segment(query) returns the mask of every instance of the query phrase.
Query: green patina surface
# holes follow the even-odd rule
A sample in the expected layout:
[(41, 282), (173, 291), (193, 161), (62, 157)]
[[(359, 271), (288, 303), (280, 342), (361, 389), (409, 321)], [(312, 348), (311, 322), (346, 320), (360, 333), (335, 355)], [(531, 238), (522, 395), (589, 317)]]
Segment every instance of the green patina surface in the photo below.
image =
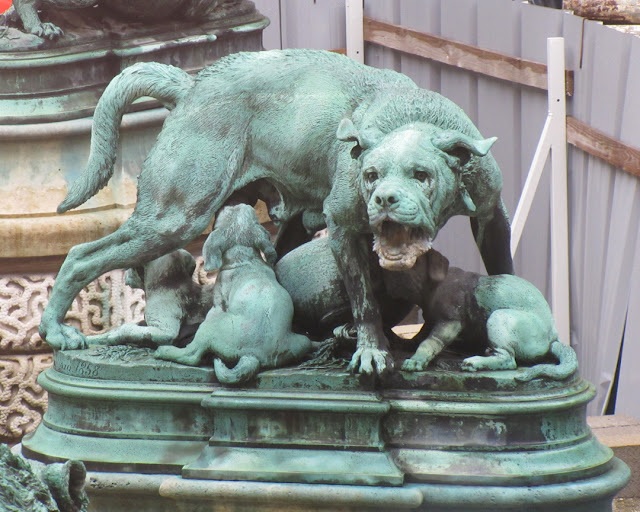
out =
[[(63, 265), (41, 323), (41, 333), (52, 346), (64, 349), (87, 346), (85, 337), (61, 323), (68, 306), (85, 282), (111, 268), (138, 267), (185, 244), (201, 233), (217, 210), (230, 199), (265, 200), (284, 233), (298, 224), (310, 234), (327, 223), (331, 249), (346, 288), (358, 337), (358, 346), (352, 358), (352, 368), (363, 373), (384, 373), (391, 361), (372, 287), (367, 246), (373, 233), (374, 247), (381, 266), (397, 270), (409, 268), (430, 246), (432, 238), (453, 214), (471, 216), (476, 240), (489, 272), (513, 272), (509, 248), (509, 222), (500, 198), (501, 174), (489, 150), (495, 139), (483, 139), (463, 111), (440, 95), (420, 89), (404, 75), (363, 66), (342, 56), (326, 52), (293, 50), (233, 55), (201, 72), (195, 80), (176, 68), (155, 64), (139, 64), (126, 69), (107, 88), (95, 112), (92, 151), (86, 171), (74, 182), (59, 209), (60, 213), (81, 205), (105, 185), (112, 173), (120, 117), (131, 102), (141, 96), (154, 96), (172, 110), (139, 178), (137, 207), (127, 222), (110, 237), (74, 248)], [(290, 248), (308, 239), (309, 234), (280, 238)]]
[[(628, 473), (608, 449), (596, 441), (585, 422), (585, 406), (594, 396), (594, 388), (575, 375), (561, 382), (538, 379), (522, 383), (514, 379), (519, 370), (470, 373), (452, 369), (436, 369), (420, 372), (399, 372), (382, 386), (370, 376), (354, 375), (339, 369), (277, 369), (260, 373), (249, 388), (231, 389), (216, 384), (213, 369), (188, 367), (166, 362), (175, 372), (145, 383), (154, 359), (152, 349), (137, 349), (136, 356), (122, 362), (119, 375), (113, 365), (121, 355), (122, 347), (102, 347), (57, 353), (58, 365), (44, 373), (39, 382), (49, 391), (50, 403), (44, 422), (32, 437), (25, 439), (23, 450), (31, 457), (51, 461), (72, 457), (84, 460), (90, 470), (110, 471), (116, 488), (129, 480), (148, 497), (145, 506), (163, 510), (187, 506), (194, 498), (215, 508), (204, 496), (222, 496), (231, 503), (251, 501), (254, 511), (278, 506), (311, 511), (324, 509), (313, 497), (323, 484), (332, 484), (326, 496), (339, 502), (356, 493), (340, 506), (349, 511), (385, 510), (383, 495), (376, 507), (368, 489), (386, 489), (402, 503), (416, 492), (423, 498), (406, 504), (409, 510), (482, 510), (487, 503), (501, 503), (505, 510), (552, 510), (561, 503), (566, 511), (606, 511), (613, 495), (627, 481)], [(89, 491), (101, 506), (95, 510), (115, 510), (102, 490), (99, 485)], [(282, 491), (289, 497), (265, 502), (250, 490), (262, 484), (271, 497)], [(162, 477), (157, 484), (144, 484), (145, 476), (121, 472), (153, 473)], [(236, 481), (234, 491), (219, 480)], [(182, 475), (171, 481), (169, 474)]]
[(5, 512), (88, 512), (88, 498), (84, 490), (86, 473), (84, 465), (78, 461), (68, 461), (62, 464), (56, 464), (46, 465), (36, 461), (27, 461), (22, 457), (11, 452), (7, 445), (0, 444), (0, 508)]

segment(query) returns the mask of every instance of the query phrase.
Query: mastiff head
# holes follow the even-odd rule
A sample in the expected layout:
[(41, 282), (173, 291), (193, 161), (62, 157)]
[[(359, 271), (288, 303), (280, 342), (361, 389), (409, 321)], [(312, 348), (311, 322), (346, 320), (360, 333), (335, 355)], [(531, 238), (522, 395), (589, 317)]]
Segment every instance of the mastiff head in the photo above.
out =
[(417, 258), (429, 250), (440, 228), (454, 215), (473, 215), (476, 210), (476, 206), (465, 185), (464, 174), (470, 171), (470, 162), (473, 156), (485, 156), (497, 138), (475, 139), (454, 130), (444, 130), (427, 123), (417, 122), (405, 125), (386, 134), (359, 132), (350, 119), (344, 119), (338, 127), (337, 138), (343, 141), (353, 141), (352, 157), (357, 160), (361, 195), (367, 206), (368, 220), (374, 236), (374, 249), (383, 268), (391, 270), (404, 270), (412, 268)]

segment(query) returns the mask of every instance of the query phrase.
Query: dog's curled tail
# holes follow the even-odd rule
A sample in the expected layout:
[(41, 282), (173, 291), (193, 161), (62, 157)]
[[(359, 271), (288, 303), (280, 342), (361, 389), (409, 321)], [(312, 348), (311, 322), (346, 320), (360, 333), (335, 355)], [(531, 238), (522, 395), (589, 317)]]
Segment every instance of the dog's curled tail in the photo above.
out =
[(58, 207), (58, 213), (62, 213), (81, 205), (105, 186), (113, 173), (119, 136), (119, 127), (123, 116), (128, 106), (139, 97), (150, 96), (160, 101), (171, 111), (193, 85), (193, 78), (179, 68), (159, 63), (138, 63), (125, 69), (110, 82), (99, 101), (94, 112), (89, 162), (79, 178), (70, 185), (66, 198)]
[(220, 383), (228, 385), (233, 385), (248, 381), (255, 376), (260, 368), (260, 362), (255, 356), (247, 355), (243, 355), (239, 360), (235, 367), (231, 369), (228, 368), (221, 359), (217, 358), (214, 361), (214, 366), (216, 377)]
[(577, 370), (578, 366), (577, 356), (573, 348), (557, 340), (550, 344), (550, 351), (558, 360), (558, 364), (543, 364), (535, 365), (527, 369), (515, 377), (518, 381), (526, 382), (539, 377), (546, 377), (555, 380), (560, 380), (565, 379), (570, 376)]

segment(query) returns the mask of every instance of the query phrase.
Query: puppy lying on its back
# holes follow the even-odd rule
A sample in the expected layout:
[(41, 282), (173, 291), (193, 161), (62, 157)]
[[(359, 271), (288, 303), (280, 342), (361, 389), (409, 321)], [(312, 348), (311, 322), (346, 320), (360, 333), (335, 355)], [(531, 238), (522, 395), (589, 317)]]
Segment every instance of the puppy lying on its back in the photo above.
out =
[[(213, 304), (204, 321), (200, 326), (192, 342), (183, 349), (172, 346), (161, 347), (155, 352), (156, 357), (189, 365), (197, 365), (206, 353), (213, 353), (216, 358), (214, 362), (216, 376), (221, 383), (234, 384), (248, 380), (254, 376), (260, 369), (280, 367), (300, 359), (312, 348), (308, 338), (291, 332), (293, 306), (290, 295), (277, 281), (272, 266), (276, 256), (267, 231), (260, 225), (253, 208), (243, 203), (220, 211), (213, 231), (205, 242), (203, 249), (206, 270), (220, 269), (213, 290)], [(224, 362), (237, 364), (232, 370), (227, 367)], [(263, 260), (261, 252), (265, 255), (267, 262)]]

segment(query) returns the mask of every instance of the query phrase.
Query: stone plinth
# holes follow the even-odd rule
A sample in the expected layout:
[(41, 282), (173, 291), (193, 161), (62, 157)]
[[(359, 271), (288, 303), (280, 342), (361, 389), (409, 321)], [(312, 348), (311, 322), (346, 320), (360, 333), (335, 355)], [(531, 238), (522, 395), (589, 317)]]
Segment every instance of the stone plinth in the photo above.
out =
[(396, 503), (394, 510), (467, 511), (492, 509), (571, 512), (611, 510), (611, 499), (629, 479), (629, 469), (593, 436), (586, 422), (585, 406), (594, 397), (594, 388), (577, 375), (560, 382), (533, 381), (520, 384), (513, 379), (517, 371), (461, 373), (455, 361), (426, 372), (392, 374), (384, 383), (336, 369), (281, 369), (261, 373), (249, 389), (220, 388), (211, 368), (193, 368), (153, 359), (150, 349), (123, 347), (98, 347), (85, 350), (57, 352), (54, 367), (41, 374), (40, 383), (49, 393), (50, 406), (38, 431), (23, 440), (23, 453), (38, 460), (53, 461), (69, 458), (83, 460), (91, 472), (89, 491), (95, 511), (115, 512), (128, 499), (140, 510), (260, 510), (389, 510), (389, 503)]

